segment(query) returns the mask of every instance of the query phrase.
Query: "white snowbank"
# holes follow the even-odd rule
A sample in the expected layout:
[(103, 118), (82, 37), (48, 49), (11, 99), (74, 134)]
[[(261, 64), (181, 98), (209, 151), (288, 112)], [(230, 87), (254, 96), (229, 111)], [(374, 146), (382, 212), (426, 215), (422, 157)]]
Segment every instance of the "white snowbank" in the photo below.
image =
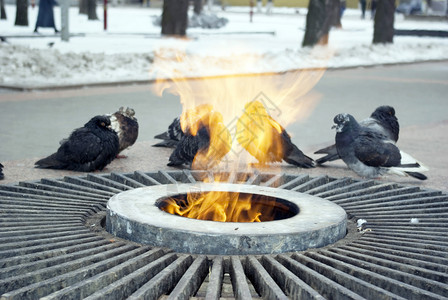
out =
[[(282, 14), (267, 15), (255, 14), (253, 23), (249, 23), (249, 16), (242, 7), (236, 12), (225, 12), (217, 11), (218, 15), (229, 19), (228, 25), (220, 29), (207, 29), (195, 28), (187, 30), (189, 39), (160, 38), (160, 28), (152, 25), (152, 17), (160, 14), (161, 10), (135, 7), (112, 7), (108, 9), (108, 30), (104, 32), (102, 21), (87, 21), (86, 16), (79, 15), (76, 7), (70, 8), (70, 32), (77, 35), (71, 38), (69, 42), (64, 42), (49, 29), (40, 29), (42, 37), (35, 37), (32, 33), (38, 10), (29, 8), (29, 26), (22, 27), (14, 26), (15, 6), (6, 5), (8, 20), (0, 20), (0, 36), (7, 36), (7, 42), (0, 43), (0, 85), (42, 86), (155, 79), (159, 73), (152, 62), (160, 57), (155, 53), (160, 54), (173, 65), (178, 73), (187, 76), (205, 76), (240, 73), (266, 72), (319, 67), (337, 68), (342, 67), (448, 59), (448, 39), (442, 38), (396, 36), (392, 45), (372, 45), (373, 20), (360, 20), (358, 10), (347, 10), (342, 21), (343, 29), (336, 29), (331, 32), (329, 46), (324, 48), (310, 49), (301, 47), (305, 27), (306, 9), (300, 9), (300, 14), (285, 10), (278, 9)], [(447, 22), (425, 22), (407, 21), (397, 14), (395, 28), (406, 29), (427, 29), (448, 30)], [(59, 7), (55, 7), (56, 25), (60, 28)], [(176, 56), (179, 52), (187, 55), (181, 62), (176, 61)], [(102, 8), (98, 7), (98, 16), (102, 16)]]

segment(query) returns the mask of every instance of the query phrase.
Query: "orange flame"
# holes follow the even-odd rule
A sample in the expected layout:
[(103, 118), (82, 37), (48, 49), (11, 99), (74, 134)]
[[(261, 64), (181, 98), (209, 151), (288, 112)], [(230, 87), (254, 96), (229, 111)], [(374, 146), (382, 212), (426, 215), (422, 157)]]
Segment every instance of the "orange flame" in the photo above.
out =
[[(216, 167), (223, 161), (224, 156), (234, 156), (224, 161), (235, 163), (228, 168), (240, 169), (242, 160), (249, 164), (248, 156), (241, 150), (241, 146), (261, 162), (281, 161), (283, 148), (280, 140), (283, 128), (295, 121), (306, 118), (314, 108), (320, 98), (313, 94), (309, 93), (325, 72), (325, 68), (302, 71), (291, 71), (280, 74), (275, 73), (253, 74), (242, 74), (240, 66), (255, 65), (265, 63), (255, 57), (245, 57), (247, 61), (226, 58), (219, 60), (215, 58), (189, 56), (184, 53), (176, 53), (159, 51), (155, 57), (152, 71), (159, 75), (154, 88), (160, 95), (166, 90), (179, 96), (183, 107), (183, 113), (181, 117), (182, 129), (194, 135), (204, 126), (208, 128), (210, 136), (210, 145), (206, 151), (199, 151), (192, 165), (192, 169)], [(182, 206), (175, 199), (171, 199), (165, 210), (171, 213), (197, 219), (234, 222), (258, 222), (262, 220), (260, 208), (254, 206), (250, 197), (236, 193), (210, 192), (191, 194)], [(188, 80), (186, 74), (198, 70), (205, 71), (217, 66), (228, 74), (240, 74), (209, 77), (198, 76)], [(214, 181), (220, 181), (219, 177)]]
[(169, 213), (189, 218), (201, 220), (207, 220), (223, 222), (258, 222), (271, 221), (284, 217), (285, 212), (288, 212), (288, 206), (278, 202), (273, 198), (265, 196), (245, 193), (212, 191), (201, 193), (188, 193), (186, 199), (178, 197), (173, 197), (165, 200), (161, 209)]
[(253, 101), (247, 104), (243, 113), (237, 122), (236, 133), (236, 140), (253, 156), (261, 163), (274, 162), (281, 162), (283, 157), (282, 135), (284, 128), (271, 117), (266, 110), (265, 106), (260, 101)]

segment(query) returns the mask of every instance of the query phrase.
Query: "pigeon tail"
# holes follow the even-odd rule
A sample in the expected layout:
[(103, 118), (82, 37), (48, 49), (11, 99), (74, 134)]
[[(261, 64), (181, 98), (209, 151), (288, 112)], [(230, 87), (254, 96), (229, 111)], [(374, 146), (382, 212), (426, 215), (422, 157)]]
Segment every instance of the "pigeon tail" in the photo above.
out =
[(171, 139), (168, 132), (164, 132), (155, 136), (153, 137), (156, 139), (169, 140)]
[(179, 141), (171, 140), (170, 140), (166, 139), (168, 140), (163, 140), (163, 141), (156, 144), (152, 145), (152, 147), (159, 147), (174, 148), (178, 145)]
[(36, 162), (35, 163), (35, 168), (48, 169), (66, 169), (68, 165), (68, 164), (62, 162), (57, 159), (56, 156), (57, 153), (55, 153), (45, 158), (41, 159)]
[(315, 163), (313, 159), (307, 156), (301, 151), (296, 147), (294, 147), (293, 151), (287, 155), (284, 159), (287, 163), (295, 165), (299, 167), (306, 168), (313, 168), (315, 167)]
[(415, 158), (408, 154), (402, 151), (400, 151), (401, 158), (399, 167), (406, 171), (412, 172), (416, 171), (420, 172), (424, 172), (429, 170), (429, 168), (427, 167), (421, 162), (415, 159)]
[(330, 154), (337, 153), (337, 149), (335, 144), (334, 143), (333, 145), (320, 149), (314, 152), (314, 154)]
[(425, 180), (427, 179), (427, 175), (426, 177), (425, 175), (418, 172), (404, 172), (410, 176), (420, 180)]
[(323, 163), (334, 161), (340, 159), (339, 155), (337, 154), (333, 154), (335, 155), (327, 155), (316, 160), (316, 163), (320, 165), (325, 164)]

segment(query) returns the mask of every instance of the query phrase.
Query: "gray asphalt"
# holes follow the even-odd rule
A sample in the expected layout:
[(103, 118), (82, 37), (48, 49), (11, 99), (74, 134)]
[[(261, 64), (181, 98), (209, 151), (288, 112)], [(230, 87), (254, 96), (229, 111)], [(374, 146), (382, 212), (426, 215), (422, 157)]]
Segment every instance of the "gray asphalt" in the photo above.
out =
[[(159, 97), (153, 93), (151, 84), (41, 91), (23, 92), (1, 91), (0, 96), (0, 162), (4, 164), (5, 179), (0, 184), (5, 184), (26, 180), (36, 180), (42, 178), (59, 178), (66, 175), (80, 175), (76, 172), (34, 169), (33, 165), (36, 160), (52, 153), (58, 148), (60, 140), (67, 137), (73, 129), (82, 126), (94, 115), (114, 112), (119, 106), (129, 106), (135, 109), (140, 126), (138, 142), (127, 153), (128, 159), (114, 160), (102, 173), (119, 172), (170, 170), (166, 165), (171, 150), (151, 147), (154, 135), (163, 131), (181, 111), (179, 97), (166, 93)], [(401, 128), (398, 146), (429, 166), (428, 180), (421, 182), (414, 179), (390, 176), (386, 179), (409, 184), (448, 191), (448, 156), (446, 156), (448, 123), (448, 61), (327, 71), (311, 92), (320, 96), (320, 100), (308, 118), (289, 125), (287, 129), (300, 149), (314, 158), (313, 151), (334, 142), (334, 131), (330, 129), (334, 115), (343, 112), (350, 113), (360, 120), (366, 117), (379, 105), (391, 105), (395, 107)], [(313, 175), (326, 175), (340, 177), (358, 177), (340, 161), (324, 167), (307, 170), (282, 165), (269, 167), (269, 171), (304, 172)], [(281, 80), (283, 75), (277, 75)]]

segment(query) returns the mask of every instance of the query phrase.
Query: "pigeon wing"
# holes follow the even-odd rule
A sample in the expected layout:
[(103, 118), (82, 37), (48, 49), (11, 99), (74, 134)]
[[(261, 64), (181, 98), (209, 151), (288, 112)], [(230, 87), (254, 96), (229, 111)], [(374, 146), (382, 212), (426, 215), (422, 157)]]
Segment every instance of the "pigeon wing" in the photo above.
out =
[(371, 131), (367, 131), (360, 134), (353, 144), (354, 153), (357, 159), (358, 159), (363, 163), (368, 166), (375, 167), (391, 167), (400, 165), (401, 156), (400, 151), (391, 141), (387, 140), (385, 136)]
[(56, 156), (59, 161), (63, 161), (67, 163), (67, 168), (78, 171), (93, 171), (98, 164), (97, 161), (102, 159), (103, 155), (101, 155), (104, 151), (104, 146), (100, 138), (94, 134), (89, 130), (85, 128), (81, 128), (72, 133), (68, 140), (65, 141), (58, 150)]

